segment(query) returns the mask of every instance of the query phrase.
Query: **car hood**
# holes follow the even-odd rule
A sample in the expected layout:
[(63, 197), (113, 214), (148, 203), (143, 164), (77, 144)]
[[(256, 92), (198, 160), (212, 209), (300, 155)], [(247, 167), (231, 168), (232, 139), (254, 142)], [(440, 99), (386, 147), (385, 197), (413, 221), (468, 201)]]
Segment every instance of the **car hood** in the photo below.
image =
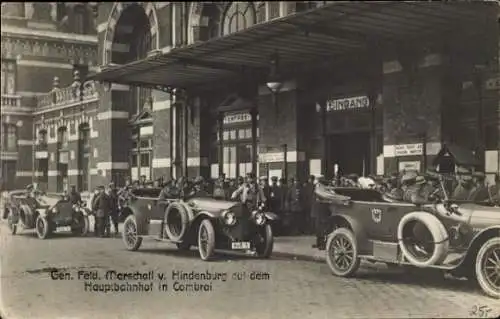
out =
[(459, 212), (465, 216), (469, 216), (469, 222), (470, 226), (477, 229), (481, 229), (486, 228), (492, 226), (496, 226), (500, 225), (500, 207), (492, 207), (479, 205), (470, 203), (460, 205)]
[(203, 210), (211, 212), (217, 211), (221, 211), (229, 209), (240, 204), (239, 202), (234, 202), (230, 201), (220, 200), (209, 198), (195, 198), (188, 201), (190, 205), (191, 206), (199, 210)]

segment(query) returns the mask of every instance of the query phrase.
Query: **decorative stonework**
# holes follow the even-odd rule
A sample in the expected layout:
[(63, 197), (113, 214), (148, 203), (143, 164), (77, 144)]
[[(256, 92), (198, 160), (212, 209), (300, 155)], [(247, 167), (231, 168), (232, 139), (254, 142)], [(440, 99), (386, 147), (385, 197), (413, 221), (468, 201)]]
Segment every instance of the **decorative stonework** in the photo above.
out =
[(28, 56), (45, 57), (58, 58), (66, 60), (72, 60), (78, 62), (82, 61), (85, 64), (97, 65), (97, 49), (93, 46), (68, 43), (63, 44), (59, 42), (54, 42), (45, 40), (31, 39), (24, 39), (14, 38), (2, 35), (1, 42), (1, 54), (2, 58), (7, 58), (11, 59), (20, 56)]

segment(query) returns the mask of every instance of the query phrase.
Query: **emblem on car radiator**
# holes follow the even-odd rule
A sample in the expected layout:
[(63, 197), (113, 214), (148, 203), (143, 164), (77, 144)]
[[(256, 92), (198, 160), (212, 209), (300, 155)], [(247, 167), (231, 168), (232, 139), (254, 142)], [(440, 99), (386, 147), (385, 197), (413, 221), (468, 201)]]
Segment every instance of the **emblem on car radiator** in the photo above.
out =
[(382, 214), (382, 210), (377, 208), (372, 208), (371, 210), (372, 218), (375, 223), (379, 223), (381, 222)]

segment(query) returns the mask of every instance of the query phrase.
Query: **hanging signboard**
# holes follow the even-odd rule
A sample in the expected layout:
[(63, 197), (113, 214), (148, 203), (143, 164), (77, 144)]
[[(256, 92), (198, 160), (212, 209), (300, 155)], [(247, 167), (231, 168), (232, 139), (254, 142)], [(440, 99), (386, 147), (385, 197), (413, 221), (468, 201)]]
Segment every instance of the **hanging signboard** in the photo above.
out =
[(251, 120), (251, 114), (247, 112), (243, 112), (245, 113), (234, 113), (225, 115), (223, 121), (224, 124), (234, 124), (239, 123), (250, 122)]
[(358, 96), (356, 97), (345, 98), (339, 99), (331, 99), (326, 102), (326, 112), (335, 111), (340, 111), (357, 109), (369, 107), (369, 100), (367, 96)]
[(414, 144), (405, 144), (395, 145), (395, 156), (418, 156), (423, 155), (423, 144), (421, 143), (418, 143)]

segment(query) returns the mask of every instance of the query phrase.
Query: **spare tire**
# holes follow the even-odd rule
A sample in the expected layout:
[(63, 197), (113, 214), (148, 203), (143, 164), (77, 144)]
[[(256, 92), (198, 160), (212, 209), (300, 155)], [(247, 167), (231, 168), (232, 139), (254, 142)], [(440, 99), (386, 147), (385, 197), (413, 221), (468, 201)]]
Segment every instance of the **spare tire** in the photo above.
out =
[[(417, 211), (404, 216), (399, 223), (397, 232), (399, 245), (404, 257), (413, 265), (419, 267), (428, 267), (428, 266), (441, 264), (447, 256), (449, 248), (449, 240), (447, 232), (444, 226), (438, 218), (428, 212)], [(428, 254), (431, 256), (419, 256), (417, 247), (412, 245), (408, 245), (406, 238), (408, 238), (409, 232), (412, 232), (416, 229), (415, 226), (426, 229), (431, 234), (433, 248), (431, 253)]]
[(175, 202), (170, 204), (166, 210), (164, 218), (164, 228), (167, 235), (169, 239), (175, 242), (181, 241), (186, 233), (190, 219), (190, 215), (188, 209), (180, 202)]

